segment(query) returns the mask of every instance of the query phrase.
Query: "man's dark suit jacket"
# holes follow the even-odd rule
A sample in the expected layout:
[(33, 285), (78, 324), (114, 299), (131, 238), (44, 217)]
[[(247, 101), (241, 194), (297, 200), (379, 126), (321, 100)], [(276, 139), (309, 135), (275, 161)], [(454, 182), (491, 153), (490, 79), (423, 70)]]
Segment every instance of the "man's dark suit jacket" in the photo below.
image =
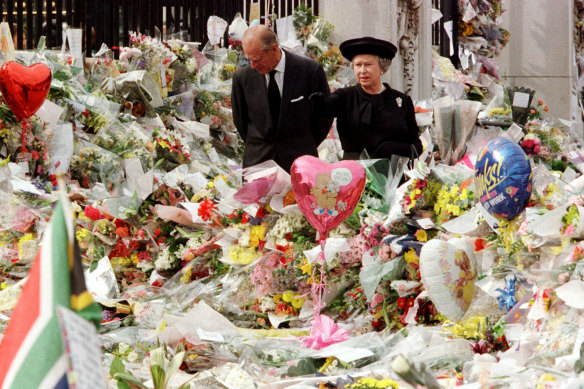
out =
[(330, 93), (328, 83), (322, 66), (312, 60), (283, 51), (286, 56), (279, 124), (277, 129), (273, 128), (268, 102), (266, 77), (249, 66), (240, 69), (233, 75), (232, 93), (232, 108), (234, 124), (245, 143), (243, 167), (252, 166), (270, 159), (275, 161), (288, 172), (295, 158), (306, 154), (317, 156), (317, 146), (325, 139), (333, 119), (319, 117), (311, 112), (308, 97), (314, 92)]

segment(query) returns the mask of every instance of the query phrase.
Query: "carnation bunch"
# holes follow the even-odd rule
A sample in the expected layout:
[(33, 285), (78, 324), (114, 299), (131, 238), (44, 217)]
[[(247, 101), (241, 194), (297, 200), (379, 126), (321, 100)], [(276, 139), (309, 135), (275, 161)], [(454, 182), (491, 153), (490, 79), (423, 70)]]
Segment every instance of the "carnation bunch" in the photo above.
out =
[(537, 135), (533, 133), (528, 133), (530, 134), (525, 135), (521, 143), (522, 148), (527, 155), (536, 155), (540, 153), (541, 149), (541, 140)]

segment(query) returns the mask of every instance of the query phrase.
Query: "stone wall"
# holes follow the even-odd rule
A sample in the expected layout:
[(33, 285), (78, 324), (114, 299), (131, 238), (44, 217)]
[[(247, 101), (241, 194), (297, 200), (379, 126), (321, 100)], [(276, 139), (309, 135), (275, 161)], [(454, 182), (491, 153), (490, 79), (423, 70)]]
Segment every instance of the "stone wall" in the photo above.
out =
[(536, 98), (544, 101), (549, 107), (551, 115), (564, 119), (581, 118), (578, 105), (572, 90), (574, 84), (573, 25), (573, 0), (505, 0), (502, 26), (511, 32), (510, 40), (507, 46), (496, 60), (501, 78), (512, 86), (525, 86), (536, 90)]

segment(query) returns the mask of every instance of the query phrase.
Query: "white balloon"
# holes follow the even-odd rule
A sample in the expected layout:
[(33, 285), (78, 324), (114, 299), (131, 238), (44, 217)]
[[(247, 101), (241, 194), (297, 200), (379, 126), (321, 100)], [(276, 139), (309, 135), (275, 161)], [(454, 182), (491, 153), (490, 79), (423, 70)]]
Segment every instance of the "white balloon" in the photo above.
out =
[(475, 290), (476, 266), (472, 250), (464, 240), (454, 240), (450, 243), (439, 239), (433, 239), (426, 243), (421, 250), (419, 262), (421, 279), (428, 294), (438, 311), (453, 321), (459, 321), (463, 316), (474, 298)]

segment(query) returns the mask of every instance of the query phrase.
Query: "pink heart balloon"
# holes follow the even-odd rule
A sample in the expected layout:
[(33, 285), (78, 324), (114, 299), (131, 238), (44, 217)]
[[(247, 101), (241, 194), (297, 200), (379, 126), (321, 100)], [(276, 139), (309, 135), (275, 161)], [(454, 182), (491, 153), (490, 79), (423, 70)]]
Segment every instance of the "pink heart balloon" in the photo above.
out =
[(357, 162), (348, 160), (330, 164), (322, 161), (312, 156), (302, 156), (295, 160), (291, 168), (291, 178), (294, 195), (300, 209), (314, 228), (319, 231), (321, 240), (325, 239), (328, 232), (336, 227), (352, 213), (358, 202), (364, 189), (366, 180), (366, 174), (364, 170)]

